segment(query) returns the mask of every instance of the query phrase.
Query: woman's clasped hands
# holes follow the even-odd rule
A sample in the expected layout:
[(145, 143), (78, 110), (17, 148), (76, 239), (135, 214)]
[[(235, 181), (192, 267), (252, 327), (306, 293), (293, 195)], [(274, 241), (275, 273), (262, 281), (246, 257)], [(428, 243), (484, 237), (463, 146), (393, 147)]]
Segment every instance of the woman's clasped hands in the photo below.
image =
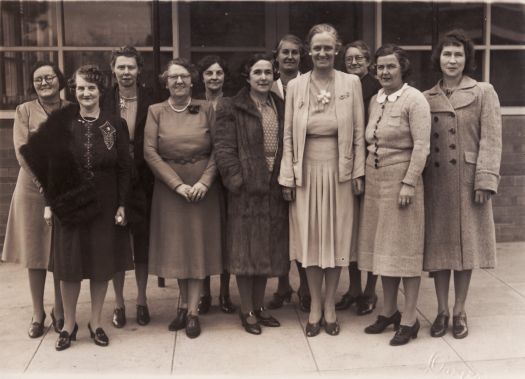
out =
[(186, 184), (182, 184), (177, 187), (175, 191), (180, 195), (185, 198), (187, 202), (197, 202), (203, 199), (208, 191), (208, 187), (201, 182), (197, 182), (192, 186)]

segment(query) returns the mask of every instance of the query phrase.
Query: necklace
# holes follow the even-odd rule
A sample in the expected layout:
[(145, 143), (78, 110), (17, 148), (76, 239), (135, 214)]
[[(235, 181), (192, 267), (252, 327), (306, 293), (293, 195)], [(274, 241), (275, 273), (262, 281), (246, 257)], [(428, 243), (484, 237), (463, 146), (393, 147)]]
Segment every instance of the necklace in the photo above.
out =
[(172, 110), (178, 113), (181, 113), (185, 111), (191, 103), (191, 97), (190, 97), (188, 102), (182, 109), (178, 109), (173, 106), (171, 102), (171, 98), (168, 99), (168, 103)]
[[(97, 112), (97, 113), (96, 117), (91, 116), (87, 115), (85, 117), (83, 116), (79, 112), (79, 115), (84, 122), (89, 123), (96, 121), (99, 118), (100, 112)], [(92, 119), (94, 120), (89, 120), (84, 117), (94, 118)]]
[[(38, 99), (37, 100), (38, 102), (46, 114), (49, 116), (54, 110), (59, 109), (60, 109), (62, 104), (62, 100), (60, 98), (58, 102), (48, 103), (50, 104), (45, 104)], [(57, 105), (58, 103), (58, 107), (54, 107)]]

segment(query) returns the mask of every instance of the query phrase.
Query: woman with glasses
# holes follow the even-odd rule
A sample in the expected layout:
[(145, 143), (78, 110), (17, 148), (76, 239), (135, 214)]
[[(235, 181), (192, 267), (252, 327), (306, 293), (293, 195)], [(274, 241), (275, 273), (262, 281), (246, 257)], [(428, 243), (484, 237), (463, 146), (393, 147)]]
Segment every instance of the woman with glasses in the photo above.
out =
[[(12, 199), (8, 218), (2, 256), (2, 261), (20, 263), (28, 270), (29, 282), (33, 308), (32, 320), (28, 332), (29, 337), (34, 338), (42, 336), (45, 330), (44, 289), (51, 248), (52, 219), (50, 209), (46, 204), (42, 192), (41, 183), (35, 178), (19, 150), (21, 146), (27, 143), (29, 136), (35, 133), (52, 112), (62, 108), (69, 103), (60, 99), (60, 90), (65, 87), (65, 78), (56, 65), (50, 62), (37, 62), (31, 71), (32, 87), (37, 96), (35, 100), (20, 104), (16, 110), (13, 129), (13, 137), (15, 154), (20, 166), (20, 169)], [(52, 324), (57, 334), (62, 329), (64, 321), (59, 281), (55, 278), (55, 292), (54, 307), (51, 312)]]
[(149, 273), (165, 278), (177, 278), (180, 291), (179, 304), (176, 317), (167, 328), (171, 331), (185, 329), (188, 338), (197, 338), (201, 331), (198, 315), (198, 305), (204, 279), (208, 276), (220, 274), (222, 269), (220, 198), (220, 189), (216, 181), (217, 173), (211, 139), (215, 117), (212, 103), (192, 98), (192, 87), (198, 80), (198, 71), (186, 59), (178, 58), (169, 62), (160, 78), (170, 93), (168, 100), (150, 106), (145, 129), (144, 156), (155, 177), (151, 215)]

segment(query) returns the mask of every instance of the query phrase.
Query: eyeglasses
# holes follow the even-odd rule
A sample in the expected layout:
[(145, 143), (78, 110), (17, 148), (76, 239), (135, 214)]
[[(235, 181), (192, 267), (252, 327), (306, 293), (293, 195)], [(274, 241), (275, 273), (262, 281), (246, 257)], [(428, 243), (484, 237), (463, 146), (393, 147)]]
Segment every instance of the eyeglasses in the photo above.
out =
[(177, 74), (173, 75), (168, 75), (167, 78), (173, 80), (178, 80), (180, 78), (182, 81), (190, 79), (191, 75), (189, 74), (182, 74), (178, 75)]
[(45, 83), (49, 84), (58, 76), (54, 75), (45, 75), (47, 76), (39, 77), (34, 78), (33, 82), (37, 84), (39, 84), (43, 82), (41, 81), (45, 81)]
[(357, 55), (359, 56), (348, 56), (345, 58), (345, 62), (348, 63), (352, 63), (354, 60), (354, 58), (357, 63), (363, 63), (365, 59), (365, 57), (363, 56)]

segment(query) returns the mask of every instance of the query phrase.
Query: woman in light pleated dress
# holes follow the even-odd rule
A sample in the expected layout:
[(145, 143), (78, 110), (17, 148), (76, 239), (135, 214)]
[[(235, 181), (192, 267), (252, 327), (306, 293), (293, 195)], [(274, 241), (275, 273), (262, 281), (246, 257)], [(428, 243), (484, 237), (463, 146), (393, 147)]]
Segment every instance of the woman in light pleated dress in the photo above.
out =
[[(341, 45), (337, 32), (331, 25), (321, 24), (310, 29), (307, 41), (314, 66), (313, 70), (289, 82), (287, 89), (283, 157), (279, 181), (284, 187), (284, 198), (290, 201), (290, 259), (299, 261), (306, 269), (311, 296), (311, 307), (305, 335), (312, 337), (320, 332), (324, 312), (325, 330), (329, 335), (337, 335), (340, 330), (335, 311), (335, 295), (342, 267), (347, 267), (352, 259), (356, 260), (357, 214), (358, 210), (356, 196), (362, 192), (365, 159), (363, 102), (360, 81), (357, 76), (334, 70), (334, 59)], [(324, 304), (321, 291), (324, 278), (326, 285)]]

